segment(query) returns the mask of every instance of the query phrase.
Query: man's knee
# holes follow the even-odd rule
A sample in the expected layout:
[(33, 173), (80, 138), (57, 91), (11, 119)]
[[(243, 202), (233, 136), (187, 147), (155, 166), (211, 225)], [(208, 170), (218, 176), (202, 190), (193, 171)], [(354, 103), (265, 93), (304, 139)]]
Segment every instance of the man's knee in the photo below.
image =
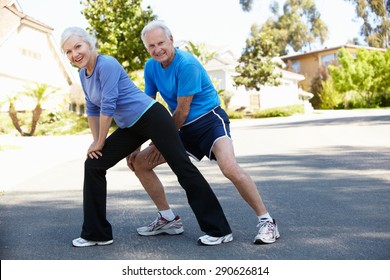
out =
[(220, 168), (222, 172), (225, 177), (232, 181), (238, 181), (242, 180), (245, 176), (245, 172), (243, 170), (239, 165), (235, 163), (230, 163), (232, 164), (226, 164), (222, 166), (220, 166)]

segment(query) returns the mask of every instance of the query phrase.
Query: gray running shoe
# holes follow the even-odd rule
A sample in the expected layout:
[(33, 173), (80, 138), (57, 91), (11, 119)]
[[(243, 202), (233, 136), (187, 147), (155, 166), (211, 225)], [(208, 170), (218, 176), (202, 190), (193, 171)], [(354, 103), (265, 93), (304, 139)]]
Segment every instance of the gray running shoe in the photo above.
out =
[(176, 216), (173, 221), (169, 221), (162, 217), (160, 213), (158, 213), (158, 216), (153, 222), (146, 226), (138, 228), (137, 229), (138, 234), (144, 236), (150, 236), (162, 234), (176, 235), (184, 232), (183, 225), (179, 216)]
[(262, 221), (256, 226), (259, 227), (258, 233), (255, 238), (254, 240), (254, 244), (269, 244), (273, 243), (278, 239), (280, 238), (280, 233), (279, 235), (278, 227), (275, 220), (272, 221), (268, 220), (264, 220), (266, 221)]
[(199, 237), (198, 242), (199, 245), (216, 245), (224, 243), (231, 242), (233, 239), (233, 235), (231, 234), (226, 235), (221, 237), (215, 237), (208, 235), (206, 235)]

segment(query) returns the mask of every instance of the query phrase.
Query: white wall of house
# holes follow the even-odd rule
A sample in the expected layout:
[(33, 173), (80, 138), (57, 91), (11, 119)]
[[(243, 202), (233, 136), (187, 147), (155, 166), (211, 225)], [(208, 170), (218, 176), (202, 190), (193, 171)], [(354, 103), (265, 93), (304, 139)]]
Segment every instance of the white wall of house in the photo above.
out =
[(233, 110), (238, 109), (244, 107), (249, 110), (254, 106), (251, 105), (251, 101), (253, 94), (258, 94), (257, 92), (251, 91), (246, 90), (245, 87), (241, 86), (239, 87), (234, 87), (234, 91), (235, 93), (231, 99), (229, 106), (229, 109)]
[(260, 90), (259, 99), (259, 108), (263, 109), (276, 107), (280, 107), (292, 105), (297, 104), (302, 104), (302, 101), (299, 96), (300, 90), (298, 86), (298, 82), (304, 80), (304, 76), (302, 75), (287, 71), (278, 69), (277, 71), (281, 72), (282, 76), (280, 79), (281, 85), (277, 86), (262, 86)]
[[(69, 94), (69, 88), (74, 80), (73, 76), (65, 62), (64, 58), (55, 42), (51, 33), (52, 29), (44, 25), (22, 13), (15, 5), (12, 10), (2, 7), (2, 15), (8, 15), (7, 22), (13, 21), (12, 24), (0, 26), (2, 36), (0, 39), (0, 104), (5, 101), (10, 97), (17, 95), (30, 87), (34, 88), (35, 84), (47, 84), (56, 89), (56, 92), (42, 106), (47, 109), (55, 109), (64, 102), (64, 98)], [(15, 109), (20, 110), (27, 110), (32, 109), (34, 103), (25, 98), (22, 98)], [(0, 109), (3, 111), (8, 111), (8, 105), (6, 102)]]
[(263, 109), (276, 107), (280, 107), (292, 105), (300, 103), (298, 93), (298, 89), (293, 86), (289, 85), (281, 85), (276, 87), (274, 86), (265, 86), (261, 89), (259, 97), (260, 97), (259, 102), (259, 108)]

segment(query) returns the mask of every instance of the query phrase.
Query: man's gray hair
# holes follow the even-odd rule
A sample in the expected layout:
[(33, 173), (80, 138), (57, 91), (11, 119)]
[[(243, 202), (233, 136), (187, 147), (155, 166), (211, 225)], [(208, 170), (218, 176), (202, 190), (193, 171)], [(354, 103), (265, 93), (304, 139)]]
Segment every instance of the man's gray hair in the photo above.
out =
[(67, 27), (63, 32), (61, 36), (61, 42), (60, 40), (61, 47), (63, 50), (63, 46), (66, 40), (69, 39), (70, 36), (74, 35), (78, 36), (91, 47), (92, 51), (96, 51), (96, 38), (90, 34), (85, 30), (83, 28), (77, 27)]
[(146, 42), (145, 41), (145, 37), (146, 33), (152, 30), (159, 28), (163, 30), (168, 40), (169, 39), (172, 37), (172, 34), (170, 30), (166, 24), (162, 21), (158, 20), (154, 20), (154, 21), (149, 22), (143, 29), (141, 33), (141, 38), (146, 48), (147, 48)]

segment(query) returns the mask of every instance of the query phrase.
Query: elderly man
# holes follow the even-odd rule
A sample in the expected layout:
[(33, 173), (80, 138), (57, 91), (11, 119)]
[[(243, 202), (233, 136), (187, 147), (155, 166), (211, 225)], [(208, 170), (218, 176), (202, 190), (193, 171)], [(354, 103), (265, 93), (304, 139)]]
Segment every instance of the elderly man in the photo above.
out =
[[(252, 179), (237, 163), (231, 138), (229, 126), (230, 121), (226, 113), (220, 106), (220, 99), (205, 69), (193, 55), (175, 48), (173, 37), (169, 28), (162, 21), (153, 21), (144, 27), (141, 37), (146, 48), (151, 55), (151, 59), (147, 61), (144, 71), (145, 83), (145, 93), (154, 98), (158, 91), (167, 103), (176, 127), (188, 154), (199, 161), (205, 156), (212, 160), (216, 160), (218, 165), (224, 176), (232, 182), (243, 198), (253, 210), (258, 218), (258, 230), (253, 242), (257, 244), (266, 244), (273, 243), (280, 237), (275, 220), (270, 216)], [(148, 225), (137, 229), (139, 234), (148, 236), (163, 233), (169, 233), (169, 228), (175, 225), (175, 216), (167, 201), (162, 184), (152, 169), (166, 161), (153, 144), (152, 144), (141, 151), (136, 151), (127, 157), (127, 162), (130, 169), (134, 171), (143, 186), (156, 205), (159, 212), (157, 219)], [(229, 241), (225, 236), (219, 237), (205, 235), (198, 239), (199, 244), (210, 245), (220, 244)]]

